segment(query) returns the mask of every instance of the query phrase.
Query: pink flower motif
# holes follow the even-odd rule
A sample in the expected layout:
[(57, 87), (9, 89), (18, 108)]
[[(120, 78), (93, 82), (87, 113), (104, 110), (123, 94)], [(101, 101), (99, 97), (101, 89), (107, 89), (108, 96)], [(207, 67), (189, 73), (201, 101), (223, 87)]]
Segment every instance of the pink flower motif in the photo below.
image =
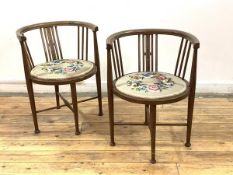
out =
[(155, 91), (159, 90), (159, 86), (155, 84), (156, 85), (150, 85), (148, 86), (149, 90)]
[(65, 67), (64, 70), (64, 72), (73, 72), (73, 68), (71, 67)]
[(166, 78), (167, 77), (161, 74), (160, 75), (156, 77), (160, 80), (165, 80)]

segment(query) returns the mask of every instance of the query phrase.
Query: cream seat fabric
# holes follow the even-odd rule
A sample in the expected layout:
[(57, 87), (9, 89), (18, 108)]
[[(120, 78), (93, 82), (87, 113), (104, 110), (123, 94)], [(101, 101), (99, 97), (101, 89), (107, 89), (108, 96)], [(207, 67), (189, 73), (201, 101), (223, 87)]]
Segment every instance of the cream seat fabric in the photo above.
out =
[(36, 65), (31, 71), (31, 76), (39, 79), (43, 79), (56, 80), (68, 78), (76, 78), (80, 76), (84, 75), (93, 69), (94, 65), (94, 63), (90, 62), (91, 61), (68, 59), (62, 59), (60, 60), (56, 60), (42, 64)]
[(171, 74), (158, 72), (134, 72), (136, 73), (131, 73), (123, 76), (116, 80), (115, 87), (118, 91), (124, 94), (129, 96), (142, 98), (149, 99), (154, 99), (165, 98), (175, 96), (184, 93), (187, 89), (187, 82), (178, 77)]

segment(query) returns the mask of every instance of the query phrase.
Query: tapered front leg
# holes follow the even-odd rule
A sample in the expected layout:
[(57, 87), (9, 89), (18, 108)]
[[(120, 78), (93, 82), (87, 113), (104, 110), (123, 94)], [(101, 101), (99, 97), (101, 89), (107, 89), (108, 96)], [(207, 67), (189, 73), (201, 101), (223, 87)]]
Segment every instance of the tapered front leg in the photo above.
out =
[(73, 110), (74, 116), (75, 126), (75, 130), (76, 128), (75, 134), (78, 135), (80, 134), (79, 127), (78, 111), (77, 97), (76, 88), (76, 83), (72, 83), (70, 84), (71, 88), (71, 94), (72, 98)]
[(108, 100), (109, 114), (109, 118), (110, 134), (110, 144), (111, 146), (115, 146), (114, 135), (114, 105), (113, 101), (114, 101), (113, 93), (110, 93), (109, 91), (108, 96)]
[(151, 162), (152, 164), (156, 163), (155, 156), (155, 150), (156, 134), (156, 105), (150, 105), (150, 120), (149, 125), (151, 137)]
[(60, 109), (60, 101), (58, 93), (59, 93), (59, 86), (57, 85), (55, 85), (55, 91), (56, 101), (57, 109)]
[(102, 98), (101, 83), (101, 79), (99, 70), (97, 70), (96, 77), (96, 83), (97, 89), (98, 99), (99, 111), (98, 115), (101, 116), (103, 115), (102, 104)]
[(93, 34), (94, 39), (93, 37), (94, 41), (94, 49), (95, 59), (95, 63), (97, 68), (96, 77), (96, 82), (97, 90), (98, 98), (99, 110), (99, 114), (97, 115), (101, 116), (103, 115), (102, 104), (102, 98), (101, 83), (100, 65), (99, 58), (99, 52), (97, 38), (97, 34), (95, 30), (93, 33), (94, 35)]
[(149, 109), (149, 105), (147, 103), (145, 106), (145, 119), (144, 124), (147, 125), (148, 125)]
[(190, 147), (191, 145), (191, 141), (190, 143), (191, 137), (191, 131), (192, 127), (193, 113), (194, 103), (196, 87), (196, 79), (197, 61), (197, 49), (199, 48), (195, 48), (194, 50), (193, 57), (193, 61), (191, 71), (190, 79), (190, 83), (189, 87), (190, 89), (188, 99), (188, 104), (187, 121), (187, 126), (186, 141), (185, 145), (186, 147)]

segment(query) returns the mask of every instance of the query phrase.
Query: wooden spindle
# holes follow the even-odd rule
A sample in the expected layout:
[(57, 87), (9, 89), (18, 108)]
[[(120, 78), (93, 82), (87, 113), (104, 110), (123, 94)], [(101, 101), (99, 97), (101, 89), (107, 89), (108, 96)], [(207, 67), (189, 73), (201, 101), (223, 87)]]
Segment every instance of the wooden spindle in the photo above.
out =
[(88, 60), (88, 28), (86, 28), (86, 50), (85, 57), (86, 55), (86, 60)]
[(80, 28), (78, 25), (77, 30), (77, 58), (80, 59)]
[(81, 46), (81, 58), (83, 61), (84, 57), (84, 27), (82, 27), (82, 33)]
[(141, 38), (139, 34), (138, 36), (138, 71), (142, 70), (141, 69)]
[(183, 65), (183, 62), (185, 57), (186, 51), (188, 40), (186, 40), (185, 43), (182, 55), (181, 60), (179, 66), (179, 71), (178, 76), (180, 77)]
[(118, 49), (119, 55), (119, 59), (121, 71), (121, 76), (125, 75), (124, 74), (124, 70), (123, 67), (122, 56), (121, 51), (120, 42), (118, 38), (117, 40)]
[(185, 64), (184, 65), (182, 78), (184, 79), (186, 72), (188, 61), (190, 53), (191, 46), (191, 42), (189, 42), (188, 50), (186, 56)]
[(177, 60), (176, 64), (175, 71), (174, 75), (177, 75), (178, 67), (180, 60), (181, 50), (182, 52), (184, 38), (182, 38), (181, 41), (178, 54)]

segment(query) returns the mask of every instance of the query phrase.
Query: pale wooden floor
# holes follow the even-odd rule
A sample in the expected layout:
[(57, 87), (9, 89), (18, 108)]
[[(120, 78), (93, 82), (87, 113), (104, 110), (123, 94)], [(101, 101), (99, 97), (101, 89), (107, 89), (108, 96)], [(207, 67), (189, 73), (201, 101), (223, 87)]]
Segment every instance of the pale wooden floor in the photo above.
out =
[[(198, 175), (206, 174), (215, 175), (229, 175), (233, 173), (233, 100), (229, 98), (197, 98), (195, 107), (192, 140), (192, 147), (188, 148), (184, 147), (185, 132), (185, 127), (175, 127), (161, 126), (157, 127), (157, 149), (156, 147), (157, 164), (153, 165), (149, 164), (150, 154), (150, 148), (149, 131), (147, 127), (143, 126), (116, 126), (115, 130), (116, 146), (114, 147), (109, 146), (109, 133), (108, 120), (107, 99), (103, 98), (104, 117), (96, 116), (97, 110), (97, 104), (96, 100), (90, 101), (79, 105), (81, 122), (80, 123), (82, 134), (78, 136), (74, 135), (74, 126), (72, 113), (66, 108), (46, 112), (39, 114), (39, 125), (42, 132), (38, 135), (34, 135), (31, 114), (28, 99), (27, 97), (14, 96), (16, 97), (0, 97), (0, 175), (21, 174), (74, 174), (131, 174)], [(143, 121), (144, 110), (144, 106), (126, 102), (117, 98), (116, 103), (116, 121)], [(158, 107), (158, 115), (159, 121), (174, 122), (185, 121), (186, 109), (186, 99), (185, 101), (170, 105), (166, 105)], [(37, 97), (36, 99), (38, 108), (45, 108), (54, 104), (56, 99), (49, 97)]]

